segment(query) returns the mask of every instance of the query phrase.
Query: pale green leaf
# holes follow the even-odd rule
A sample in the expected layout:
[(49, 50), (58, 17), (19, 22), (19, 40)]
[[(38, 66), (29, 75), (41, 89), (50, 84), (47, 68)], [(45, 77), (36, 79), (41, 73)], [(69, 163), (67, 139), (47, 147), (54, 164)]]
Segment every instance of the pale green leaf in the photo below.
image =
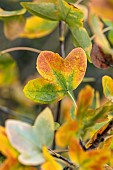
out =
[(47, 108), (42, 112), (41, 112), (39, 116), (37, 118), (33, 126), (30, 125), (30, 124), (15, 120), (7, 120), (6, 123), (6, 130), (9, 140), (14, 148), (16, 148), (20, 154), (18, 159), (19, 159), (20, 162), (25, 165), (38, 165), (44, 162), (44, 158), (43, 156), (42, 149), (43, 145), (46, 145), (48, 147), (52, 144), (54, 135), (54, 123), (52, 114), (49, 108)]
[(36, 136), (36, 140), (38, 144), (38, 147), (41, 148), (45, 145), (48, 147), (50, 147), (53, 141), (54, 133), (54, 122), (52, 114), (50, 109), (48, 108), (46, 108), (37, 118), (33, 127), (33, 130)]

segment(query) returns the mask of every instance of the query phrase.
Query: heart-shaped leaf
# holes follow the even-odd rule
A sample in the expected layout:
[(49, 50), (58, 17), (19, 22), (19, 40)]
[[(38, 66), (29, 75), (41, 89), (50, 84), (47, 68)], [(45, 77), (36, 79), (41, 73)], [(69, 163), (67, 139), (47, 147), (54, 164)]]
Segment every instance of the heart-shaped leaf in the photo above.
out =
[(57, 54), (54, 53), (49, 51), (44, 51), (39, 54), (37, 61), (37, 69), (43, 78), (39, 78), (28, 82), (28, 83), (24, 88), (24, 92), (26, 96), (34, 101), (41, 103), (50, 103), (54, 101), (58, 101), (60, 100), (67, 94), (71, 91), (75, 89), (81, 82), (84, 76), (86, 70), (87, 62), (86, 56), (84, 51), (80, 48), (75, 48), (77, 49), (72, 50), (65, 59), (64, 59)]
[(44, 144), (45, 145), (49, 148), (53, 140), (54, 134), (54, 123), (53, 119), (52, 114), (49, 108), (46, 108), (37, 118), (33, 126), (23, 122), (14, 120), (7, 120), (6, 123), (6, 131), (9, 139), (13, 147), (17, 149), (20, 153), (19, 160), (22, 164), (27, 165), (37, 165), (42, 163), (43, 161), (44, 163), (44, 157), (42, 152), (42, 148)]
[(102, 83), (104, 95), (107, 97), (105, 98), (109, 98), (108, 99), (113, 101), (113, 79), (112, 78), (108, 76), (104, 76), (102, 79)]

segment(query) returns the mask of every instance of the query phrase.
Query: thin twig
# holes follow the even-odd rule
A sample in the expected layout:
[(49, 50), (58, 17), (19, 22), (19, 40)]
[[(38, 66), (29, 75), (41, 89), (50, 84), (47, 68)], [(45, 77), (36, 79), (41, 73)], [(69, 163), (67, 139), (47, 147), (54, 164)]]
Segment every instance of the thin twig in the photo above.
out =
[[(60, 124), (60, 113), (61, 109), (60, 111), (61, 105), (61, 101), (58, 102), (58, 103), (56, 117), (55, 122), (59, 122)], [(54, 138), (52, 148), (54, 150), (56, 146), (55, 137), (54, 135)], [(56, 135), (56, 130), (55, 133)]]
[(29, 118), (14, 111), (13, 111), (10, 109), (6, 107), (0, 105), (0, 112), (3, 113), (4, 113), (8, 115), (19, 117), (21, 117), (23, 120), (32, 124), (33, 122), (33, 120), (29, 119)]
[(50, 149), (47, 150), (49, 150), (51, 155), (56, 158), (61, 160), (62, 161), (67, 165), (70, 167), (77, 168), (77, 166), (71, 162), (71, 161), (64, 157), (54, 151)]
[(40, 53), (42, 51), (34, 48), (26, 47), (12, 47), (14, 48), (10, 48), (5, 50), (0, 51), (0, 54), (3, 55), (3, 54), (15, 51), (24, 50), (25, 51), (29, 51), (37, 53)]
[(61, 54), (62, 58), (65, 58), (65, 53), (64, 44), (65, 36), (64, 38), (65, 27), (65, 23), (62, 21), (60, 21), (59, 24), (59, 34), (60, 48), (60, 56)]
[[(61, 54), (62, 58), (65, 58), (65, 54), (64, 43), (65, 37), (64, 39), (65, 29), (65, 23), (62, 21), (60, 21), (59, 24), (59, 35), (60, 49), (60, 56)], [(60, 115), (61, 101), (58, 102), (56, 117), (56, 121), (55, 119), (56, 122), (60, 122)], [(55, 149), (56, 145), (55, 140), (55, 136), (54, 138), (52, 148), (53, 149)], [(55, 133), (56, 135), (56, 130)]]
[[(102, 30), (102, 33), (104, 33), (112, 29), (110, 26), (105, 28)], [(91, 41), (94, 40), (95, 36), (96, 37), (95, 33), (90, 39)]]

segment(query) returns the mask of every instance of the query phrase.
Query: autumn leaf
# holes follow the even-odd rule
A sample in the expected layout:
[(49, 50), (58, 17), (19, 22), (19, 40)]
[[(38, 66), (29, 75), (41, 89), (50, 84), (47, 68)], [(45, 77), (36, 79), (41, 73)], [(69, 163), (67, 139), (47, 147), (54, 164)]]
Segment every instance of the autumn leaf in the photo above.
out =
[(54, 159), (49, 153), (46, 147), (44, 145), (43, 149), (43, 153), (46, 161), (43, 165), (42, 163), (41, 169), (44, 170), (54, 170), (52, 169), (57, 170), (62, 170), (63, 169), (61, 165), (54, 160)]
[[(94, 90), (91, 86), (87, 85), (83, 88), (82, 88), (78, 95), (77, 100), (77, 105), (76, 118), (78, 122), (79, 129), (82, 129), (84, 126), (85, 122), (87, 122), (87, 117), (89, 117), (90, 113), (89, 115), (88, 108), (89, 110), (91, 106), (93, 101), (94, 95)], [(83, 133), (82, 130), (81, 133)]]
[(104, 52), (101, 47), (100, 48), (97, 44), (93, 44), (92, 50), (91, 53), (91, 59), (93, 64), (98, 68), (105, 69), (109, 68), (110, 65), (113, 65), (113, 61), (112, 56), (113, 55), (109, 54), (104, 53)]
[(82, 89), (81, 90), (78, 95), (77, 100), (78, 111), (77, 112), (78, 118), (79, 116), (84, 117), (85, 113), (90, 106), (91, 106), (93, 100), (94, 94), (94, 90), (91, 86), (87, 85)]
[(106, 97), (107, 98), (112, 101), (113, 101), (113, 79), (112, 78), (108, 76), (104, 76), (102, 79), (102, 83), (103, 89), (104, 94)]
[(23, 15), (26, 11), (24, 8), (20, 10), (12, 11), (6, 11), (1, 8), (0, 9), (0, 19), (4, 21), (4, 33), (7, 38), (11, 40), (13, 40), (18, 37), (23, 30), (25, 25), (26, 20)]
[(49, 34), (55, 29), (58, 24), (58, 22), (56, 21), (52, 21), (41, 18), (37, 16), (32, 16), (28, 18), (27, 17), (26, 23), (24, 29), (24, 30), (20, 35), (20, 37), (33, 38), (40, 38), (45, 36)]
[(77, 121), (73, 120), (72, 120), (65, 122), (58, 130), (56, 134), (56, 139), (55, 137), (57, 145), (61, 147), (65, 147), (65, 146), (69, 145), (71, 138), (75, 137), (76, 135), (76, 133), (78, 129)]
[(113, 50), (110, 45), (109, 42), (106, 37), (102, 31), (103, 27), (103, 24), (99, 18), (99, 17), (91, 13), (89, 19), (89, 23), (92, 31), (95, 36), (94, 39), (95, 43), (101, 48), (102, 48), (102, 49), (105, 54), (109, 54), (113, 55)]
[(106, 164), (109, 160), (110, 155), (109, 151), (105, 150), (91, 150), (86, 152), (82, 150), (81, 146), (80, 145), (76, 139), (72, 139), (70, 143), (69, 149), (69, 153), (70, 157), (74, 164), (75, 163), (77, 166), (78, 164), (79, 170), (88, 170), (86, 169), (91, 170), (103, 170), (104, 164)]
[(6, 121), (6, 130), (9, 140), (14, 148), (16, 148), (19, 153), (20, 153), (18, 157), (19, 160), (22, 164), (30, 166), (31, 165), (36, 166), (34, 165), (39, 165), (45, 161), (42, 151), (42, 147), (45, 145), (48, 147), (50, 147), (53, 141), (54, 133), (54, 123), (52, 114), (50, 109), (48, 108), (45, 109), (45, 110), (41, 112), (39, 116), (37, 118), (33, 126), (30, 125), (30, 124), (19, 121), (14, 120), (10, 120), (10, 119)]
[(16, 170), (14, 169), (19, 170), (36, 170), (36, 168), (34, 167), (28, 166), (30, 167), (26, 166), (25, 166), (19, 163), (18, 161), (18, 157), (19, 153), (13, 148), (8, 139), (7, 135), (5, 131), (5, 128), (1, 127), (0, 128), (0, 150), (1, 154), (5, 156), (5, 160), (0, 164), (0, 170)]
[(91, 109), (87, 111), (87, 117), (85, 121), (84, 119), (84, 124), (83, 128), (84, 130), (88, 128), (93, 126), (94, 124), (100, 120), (101, 120), (102, 123), (103, 119), (105, 122), (106, 118), (105, 120), (106, 116), (107, 116), (111, 113), (113, 109), (113, 105), (111, 101), (110, 101), (106, 103), (100, 107), (95, 109)]
[(113, 12), (113, 4), (112, 0), (98, 0), (100, 1), (96, 0), (91, 0), (89, 3), (89, 7), (92, 12), (93, 13), (99, 16), (100, 17), (108, 19), (113, 20), (113, 14), (112, 16)]
[(108, 138), (108, 132), (112, 129), (113, 125), (113, 119), (112, 119), (108, 122), (104, 124), (106, 125), (104, 125), (99, 129), (98, 129), (91, 139), (90, 139), (86, 145), (86, 148), (90, 149), (94, 149), (98, 147), (100, 143), (104, 141), (106, 138), (107, 136)]
[(65, 59), (59, 56), (59, 54), (51, 52), (52, 51), (44, 51), (39, 54), (37, 61), (37, 69), (40, 74), (43, 78), (39, 78), (34, 80), (29, 81), (27, 85), (24, 88), (24, 92), (26, 96), (36, 102), (41, 103), (50, 103), (52, 102), (61, 100), (64, 96), (70, 94), (71, 91), (77, 88), (77, 87), (81, 82), (84, 76), (86, 70), (87, 62), (86, 56), (84, 50), (83, 50), (80, 48), (76, 48), (71, 51)]

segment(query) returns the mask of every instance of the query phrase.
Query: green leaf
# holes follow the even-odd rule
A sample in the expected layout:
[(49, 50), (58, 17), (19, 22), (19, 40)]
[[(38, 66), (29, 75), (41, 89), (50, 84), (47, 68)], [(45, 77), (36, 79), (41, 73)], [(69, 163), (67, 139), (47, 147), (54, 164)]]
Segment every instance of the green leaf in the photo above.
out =
[(39, 116), (37, 118), (33, 126), (30, 126), (32, 125), (20, 121), (12, 120), (7, 120), (6, 123), (6, 131), (9, 139), (13, 147), (17, 149), (20, 154), (19, 156), (19, 160), (22, 164), (27, 165), (38, 165), (44, 162), (44, 159), (42, 151), (42, 147), (45, 145), (49, 148), (53, 140), (54, 134), (54, 123), (53, 119), (52, 114), (49, 108), (47, 108), (42, 112), (41, 112)]
[(54, 122), (54, 130), (58, 130), (58, 129), (60, 126), (61, 125), (57, 122)]
[(71, 33), (72, 31), (73, 43), (75, 47), (82, 47), (85, 51), (87, 55), (89, 62), (91, 62), (90, 54), (92, 47), (91, 40), (90, 42), (89, 36), (86, 30), (82, 27), (73, 27), (71, 28), (70, 26)]
[(24, 92), (26, 96), (36, 102), (41, 103), (48, 104), (46, 103), (51, 103), (55, 101), (60, 100), (62, 99), (66, 92), (66, 91), (60, 88), (59, 90), (59, 86), (56, 85), (49, 82), (49, 81), (42, 79), (44, 78), (39, 78), (37, 79), (36, 79), (29, 81), (25, 87), (24, 88)]
[(58, 10), (56, 4), (57, 3), (45, 2), (41, 1), (43, 2), (38, 1), (40, 2), (22, 2), (21, 5), (25, 8), (32, 14), (36, 16), (43, 17), (41, 18), (52, 20), (59, 20), (59, 15)]
[(94, 125), (99, 119), (104, 119), (104, 115), (105, 116), (111, 113), (113, 109), (113, 103), (112, 102), (108, 102), (106, 103), (102, 106), (94, 110), (88, 110), (87, 113), (87, 117), (84, 123), (85, 124), (83, 128), (84, 131), (85, 129), (90, 127)]
[(50, 109), (48, 108), (46, 108), (37, 118), (34, 124), (33, 129), (33, 130), (36, 135), (36, 140), (38, 144), (38, 147), (41, 148), (45, 145), (48, 147), (50, 147), (53, 141), (54, 133), (54, 122), (52, 114)]
[(108, 37), (108, 38), (111, 44), (113, 45), (113, 30), (111, 30), (110, 32), (109, 30)]
[(83, 23), (84, 15), (82, 11), (73, 5), (72, 4), (68, 4), (66, 1), (62, 0), (55, 0), (57, 1), (44, 2), (46, 1), (39, 2), (41, 1), (35, 2), (22, 2), (21, 5), (26, 8), (29, 12), (33, 14), (46, 19), (53, 20), (61, 21), (61, 20), (65, 21), (68, 25), (72, 33), (74, 45), (76, 47), (82, 47), (85, 51), (88, 57), (88, 58), (90, 62), (90, 52), (92, 47), (90, 39), (85, 29), (84, 27), (83, 29)]
[(7, 54), (3, 54), (1, 55), (0, 53), (0, 86), (10, 85), (15, 82), (18, 78), (18, 71), (16, 63), (13, 59), (10, 54), (6, 53)]

